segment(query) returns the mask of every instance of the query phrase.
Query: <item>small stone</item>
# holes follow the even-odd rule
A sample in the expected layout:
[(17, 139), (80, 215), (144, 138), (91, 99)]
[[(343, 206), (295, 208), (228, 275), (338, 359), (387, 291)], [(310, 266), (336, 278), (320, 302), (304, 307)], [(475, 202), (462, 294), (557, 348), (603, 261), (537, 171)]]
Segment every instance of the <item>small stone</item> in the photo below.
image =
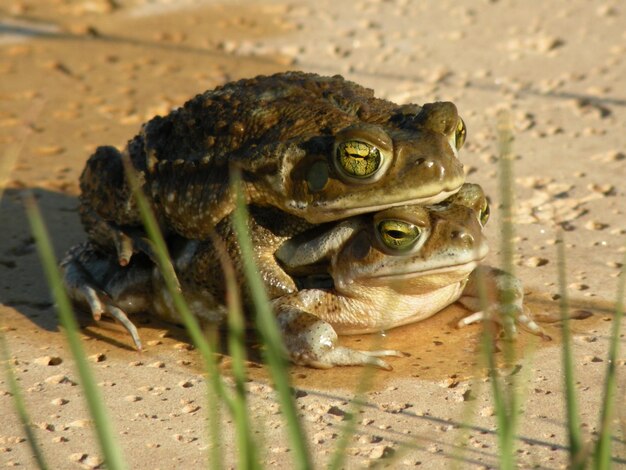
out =
[(587, 186), (588, 189), (593, 192), (599, 193), (606, 196), (615, 194), (615, 188), (613, 185), (609, 184), (602, 184), (604, 185), (594, 183)]
[(186, 414), (193, 413), (199, 410), (200, 408), (200, 406), (193, 404), (188, 404), (181, 409), (181, 412)]
[(331, 415), (343, 418), (347, 417), (346, 416), (346, 412), (340, 408), (336, 406), (332, 406), (328, 409), (327, 413)]
[(91, 355), (87, 358), (91, 361), (97, 363), (102, 362), (106, 360), (106, 355), (102, 353), (98, 353), (96, 354)]
[(189, 351), (193, 349), (193, 347), (191, 344), (187, 343), (179, 342), (181, 343), (176, 343), (173, 347), (174, 349), (184, 351)]
[(129, 396), (125, 396), (124, 399), (127, 402), (137, 402), (142, 400), (142, 398), (141, 396), (133, 395), (127, 395)]
[(537, 38), (535, 43), (536, 49), (540, 52), (545, 53), (553, 50), (564, 45), (565, 41), (560, 38), (552, 36), (544, 36)]
[(492, 406), (488, 406), (483, 408), (480, 410), (480, 415), (484, 417), (490, 417), (495, 415), (495, 408)]
[(56, 398), (52, 400), (51, 399), (51, 404), (57, 406), (62, 406), (70, 402), (68, 400), (64, 398)]
[(67, 437), (63, 436), (55, 436), (52, 440), (53, 443), (61, 443), (68, 442), (69, 440)]
[(536, 256), (532, 256), (525, 260), (524, 265), (530, 267), (539, 267), (548, 264), (549, 260), (545, 258), (543, 258)]
[(407, 403), (389, 402), (391, 403), (384, 403), (379, 405), (379, 409), (380, 409), (387, 412), (394, 413), (399, 413), (404, 410), (412, 406), (411, 404)]
[(190, 388), (194, 386), (193, 382), (189, 381), (190, 380), (186, 380), (178, 383), (178, 387), (179, 386), (183, 388)]
[(73, 428), (83, 428), (88, 427), (91, 425), (91, 421), (87, 419), (79, 419), (81, 420), (76, 420), (69, 423), (67, 426)]
[(87, 456), (87, 454), (81, 453), (73, 453), (69, 455), (68, 458), (71, 462), (79, 463), (83, 461)]
[(47, 383), (56, 385), (57, 384), (68, 384), (75, 385), (75, 383), (66, 376), (62, 374), (51, 376), (43, 380)]
[(133, 361), (128, 364), (128, 365), (132, 367), (136, 367), (144, 365), (145, 364), (141, 361)]
[(158, 361), (148, 364), (148, 367), (157, 368), (163, 368), (165, 367), (165, 363), (161, 361)]
[(608, 227), (608, 224), (592, 220), (585, 223), (584, 226), (586, 229), (595, 231), (602, 230)]
[(585, 290), (589, 288), (589, 286), (583, 283), (573, 283), (569, 285), (569, 288), (580, 291)]
[(370, 451), (368, 457), (371, 459), (378, 459), (391, 457), (395, 454), (395, 450), (391, 447), (386, 445), (377, 445)]
[(584, 361), (586, 362), (597, 363), (605, 361), (601, 358), (597, 356), (593, 355), (589, 355), (584, 357)]
[(55, 427), (53, 424), (44, 422), (40, 422), (42, 423), (37, 423), (36, 425), (39, 429), (52, 432), (55, 431)]
[(162, 341), (160, 340), (150, 340), (146, 342), (147, 347), (148, 346), (157, 346), (162, 344)]
[(583, 320), (593, 316), (593, 312), (586, 310), (578, 309), (571, 312), (570, 317), (572, 319), (579, 320)]
[(45, 356), (34, 359), (34, 363), (39, 365), (50, 366), (55, 366), (60, 364), (63, 362), (61, 358), (57, 356)]
[(101, 468), (104, 462), (103, 458), (96, 455), (92, 455), (85, 458), (81, 461), (81, 462), (84, 466), (90, 469), (92, 469)]
[(36, 152), (41, 155), (47, 156), (51, 156), (60, 154), (64, 152), (65, 150), (64, 148), (58, 145), (49, 145), (45, 146), (41, 146), (37, 147)]

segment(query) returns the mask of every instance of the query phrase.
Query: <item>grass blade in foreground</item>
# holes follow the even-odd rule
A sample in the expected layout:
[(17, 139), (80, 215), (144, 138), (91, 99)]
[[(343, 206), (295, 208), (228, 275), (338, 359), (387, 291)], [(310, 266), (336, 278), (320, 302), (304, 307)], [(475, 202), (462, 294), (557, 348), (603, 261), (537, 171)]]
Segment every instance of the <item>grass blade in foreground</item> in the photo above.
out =
[(290, 386), (287, 361), (284, 355), (285, 350), (280, 332), (261, 279), (255, 264), (252, 244), (249, 237), (247, 224), (248, 216), (241, 189), (241, 178), (237, 170), (231, 171), (232, 187), (237, 198), (237, 202), (234, 216), (234, 227), (240, 245), (245, 274), (256, 311), (255, 319), (265, 347), (265, 353), (272, 377), (287, 425), (287, 429), (294, 455), (294, 463), (296, 468), (305, 469), (312, 468), (306, 442), (306, 437), (298, 417)]
[(260, 468), (258, 457), (257, 444), (252, 437), (252, 427), (248, 415), (245, 384), (247, 380), (246, 368), (245, 323), (241, 301), (241, 294), (239, 290), (233, 265), (221, 240), (216, 235), (212, 241), (218, 252), (225, 280), (228, 311), (228, 348), (232, 362), (232, 372), (235, 383), (235, 396), (233, 400), (233, 410), (238, 446), (239, 467), (248, 469)]
[[(181, 287), (172, 264), (166, 244), (161, 233), (157, 222), (148, 202), (137, 183), (137, 177), (134, 170), (129, 164), (125, 164), (126, 175), (136, 201), (145, 229), (152, 244), (152, 248), (168, 291), (172, 297), (174, 305), (181, 317), (194, 345), (200, 352), (208, 378), (212, 385), (214, 394), (227, 405), (229, 412), (234, 413), (234, 402), (227, 394), (215, 361), (215, 350), (211, 342), (206, 339), (197, 320), (191, 312), (182, 294)], [(213, 468), (217, 469), (221, 468), (222, 460), (219, 428), (218, 424), (220, 415), (218, 408), (210, 400), (212, 394), (208, 392), (207, 402), (210, 422), (209, 426), (212, 436), (212, 460)]]
[(125, 463), (112, 426), (106, 413), (100, 392), (94, 380), (78, 335), (78, 325), (74, 316), (72, 308), (63, 286), (51, 243), (40, 212), (32, 195), (29, 195), (24, 199), (28, 217), (45, 273), (59, 316), (59, 320), (65, 332), (73, 358), (74, 358), (89, 410), (94, 421), (96, 431), (107, 468), (115, 470), (127, 468)]
[[(612, 436), (611, 421), (613, 417), (615, 389), (616, 387), (616, 370), (615, 368), (618, 355), (620, 336), (621, 322), (623, 317), (625, 288), (626, 282), (626, 272), (624, 267), (622, 267), (618, 282), (616, 306), (610, 343), (607, 364), (607, 372), (605, 378), (603, 401), (603, 407), (601, 413), (599, 438), (597, 442), (594, 458), (594, 468), (599, 469), (607, 469), (611, 468), (611, 442)], [(625, 257), (621, 266), (626, 266), (626, 255)]]
[(586, 468), (586, 460), (583, 450), (580, 434), (580, 426), (577, 402), (575, 391), (575, 386), (573, 364), (573, 359), (571, 347), (571, 335), (569, 319), (569, 305), (568, 301), (564, 244), (562, 233), (559, 231), (557, 234), (557, 251), (558, 273), (558, 281), (560, 293), (560, 304), (562, 327), (562, 349), (564, 380), (566, 399), (566, 410), (568, 427), (569, 447), (570, 468), (574, 470)]
[(49, 468), (46, 462), (43, 454), (40, 448), (36, 437), (31, 428), (31, 421), (28, 415), (21, 390), (15, 378), (15, 374), (10, 362), (10, 357), (7, 343), (3, 332), (0, 332), (0, 361), (4, 363), (7, 381), (10, 393), (12, 394), (15, 408), (27, 439), (28, 444), (32, 450), (34, 458), (39, 469), (45, 470)]
[[(497, 132), (500, 163), (499, 167), (500, 173), (499, 177), (501, 204), (501, 257), (502, 269), (512, 276), (514, 271), (513, 254), (513, 191), (512, 164), (513, 160), (512, 147), (513, 138), (511, 121), (508, 112), (503, 111), (498, 114)], [(498, 435), (500, 450), (500, 464), (502, 469), (512, 469), (516, 466), (515, 461), (515, 432), (517, 427), (519, 402), (515, 385), (515, 378), (511, 376), (499, 381), (493, 354), (493, 348), (490, 344), (486, 350), (494, 397), (494, 402), (498, 424)], [(513, 365), (515, 352), (513, 343), (514, 309), (513, 311), (514, 295), (513, 286), (506, 286), (503, 291), (501, 299), (504, 331), (504, 356), (507, 369)], [(485, 342), (493, 339), (487, 333)], [(504, 282), (510, 282), (508, 277)]]

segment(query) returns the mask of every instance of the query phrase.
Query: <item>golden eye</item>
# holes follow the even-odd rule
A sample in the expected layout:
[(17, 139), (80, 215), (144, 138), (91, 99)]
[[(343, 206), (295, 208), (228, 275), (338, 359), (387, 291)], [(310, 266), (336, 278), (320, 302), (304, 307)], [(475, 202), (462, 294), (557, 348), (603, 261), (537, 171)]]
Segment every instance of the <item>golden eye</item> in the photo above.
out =
[(489, 202), (485, 199), (485, 204), (483, 208), (480, 210), (479, 215), (479, 220), (482, 226), (484, 227), (489, 219), (490, 215), (490, 207)]
[(421, 231), (419, 227), (415, 225), (401, 220), (387, 219), (378, 223), (377, 229), (381, 240), (387, 248), (402, 252), (410, 250), (416, 243), (421, 235)]
[(467, 132), (465, 124), (462, 118), (459, 118), (455, 132), (455, 146), (457, 150), (460, 150), (463, 146), (465, 142)]
[(374, 174), (381, 167), (382, 159), (380, 150), (375, 146), (366, 142), (357, 140), (348, 140), (337, 145), (336, 150), (336, 157), (340, 168), (349, 176), (360, 178), (366, 178)]

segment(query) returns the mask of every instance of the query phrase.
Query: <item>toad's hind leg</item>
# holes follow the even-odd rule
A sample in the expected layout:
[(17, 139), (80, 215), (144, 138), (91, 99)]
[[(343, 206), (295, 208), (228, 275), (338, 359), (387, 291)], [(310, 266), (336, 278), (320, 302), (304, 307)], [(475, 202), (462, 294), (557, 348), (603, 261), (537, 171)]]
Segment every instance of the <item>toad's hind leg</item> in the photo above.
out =
[[(129, 264), (133, 254), (145, 250), (145, 246), (141, 245), (141, 235), (136, 234), (143, 232), (140, 214), (127, 179), (124, 163), (125, 156), (114, 147), (106, 146), (100, 146), (88, 160), (82, 173), (80, 179), (81, 194), (80, 199), (80, 211), (81, 221), (89, 237), (90, 241), (107, 251), (116, 251), (118, 258), (118, 263), (122, 266)], [(138, 182), (142, 185), (144, 172), (140, 169), (136, 169)]]
[(149, 304), (151, 284), (151, 268), (135, 262), (127, 268), (119, 268), (114, 257), (98, 251), (89, 242), (72, 247), (60, 265), (63, 277), (63, 283), (71, 300), (81, 306), (89, 308), (94, 319), (98, 322), (103, 315), (108, 315), (117, 321), (129, 332), (137, 349), (142, 350), (142, 344), (136, 327), (129, 318), (127, 314), (146, 310)]
[(371, 351), (357, 350), (337, 345), (338, 337), (333, 327), (327, 322), (294, 306), (286, 304), (281, 305), (279, 300), (275, 307), (279, 326), (282, 332), (284, 341), (289, 357), (295, 364), (308, 366), (323, 369), (331, 368), (335, 366), (361, 366), (372, 365), (387, 370), (392, 370), (391, 366), (380, 357), (403, 357), (407, 355), (397, 350), (379, 350)]

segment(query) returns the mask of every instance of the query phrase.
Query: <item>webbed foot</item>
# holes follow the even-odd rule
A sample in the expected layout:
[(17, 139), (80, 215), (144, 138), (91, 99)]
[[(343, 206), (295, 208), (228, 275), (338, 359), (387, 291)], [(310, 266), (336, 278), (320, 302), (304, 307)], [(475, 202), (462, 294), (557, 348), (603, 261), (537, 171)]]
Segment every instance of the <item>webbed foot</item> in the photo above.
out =
[(112, 269), (118, 269), (111, 256), (107, 256), (96, 251), (88, 242), (74, 247), (70, 250), (60, 265), (66, 290), (72, 301), (89, 308), (95, 321), (100, 321), (103, 315), (109, 316), (121, 324), (129, 333), (137, 349), (142, 351), (142, 344), (137, 329), (124, 310), (117, 305), (111, 295), (100, 285), (105, 284), (120, 283)]
[[(519, 279), (504, 271), (487, 266), (481, 266), (472, 271), (459, 302), (466, 307), (474, 312), (460, 320), (456, 326), (461, 327), (478, 322), (491, 321), (501, 326), (513, 336), (517, 333), (517, 325), (545, 340), (552, 340), (533, 319), (527, 307), (523, 306), (523, 287)], [(511, 298), (505, 303), (502, 299), (506, 297), (503, 293), (508, 293)], [(480, 298), (484, 290), (486, 299)], [(485, 300), (489, 306), (483, 309)]]
[(361, 366), (372, 365), (385, 370), (392, 370), (391, 366), (380, 357), (405, 357), (406, 354), (396, 350), (379, 350), (371, 351), (357, 350), (337, 345), (338, 335), (330, 324), (302, 310), (284, 305), (278, 309), (277, 316), (289, 357), (296, 364), (325, 369), (337, 366)]

